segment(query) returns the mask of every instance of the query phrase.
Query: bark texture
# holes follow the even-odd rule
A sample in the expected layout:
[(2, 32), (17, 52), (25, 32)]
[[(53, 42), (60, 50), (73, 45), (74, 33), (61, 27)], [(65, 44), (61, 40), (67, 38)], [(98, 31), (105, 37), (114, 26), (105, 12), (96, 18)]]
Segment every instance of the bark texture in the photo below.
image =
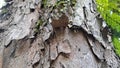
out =
[(94, 0), (75, 0), (77, 1), (75, 5), (76, 6), (71, 6), (71, 4), (68, 0), (66, 4), (65, 2), (64, 8), (59, 7), (62, 5), (59, 5), (55, 7), (54, 5), (56, 4), (57, 0), (47, 0), (46, 2), (47, 6), (43, 4), (44, 0), (11, 0), (7, 2), (8, 4), (3, 8), (7, 9), (7, 13), (1, 13), (0, 16), (0, 68), (120, 68), (120, 64), (119, 59), (114, 52), (114, 48), (111, 42), (111, 37), (109, 34), (109, 29), (107, 29), (107, 26), (105, 22), (101, 17), (99, 13), (96, 10), (96, 5)]

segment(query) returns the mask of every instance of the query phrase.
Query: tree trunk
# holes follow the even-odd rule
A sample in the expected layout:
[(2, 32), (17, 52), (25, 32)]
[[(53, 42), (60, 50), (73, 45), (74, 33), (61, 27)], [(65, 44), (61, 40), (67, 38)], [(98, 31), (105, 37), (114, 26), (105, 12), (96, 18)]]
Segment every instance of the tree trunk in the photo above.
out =
[[(101, 17), (99, 13), (96, 10), (96, 4), (94, 0), (79, 0), (73, 1), (69, 0), (67, 1), (47, 0), (11, 0), (7, 2), (7, 4), (3, 9), (7, 10), (6, 14), (5, 12), (0, 14), (0, 68), (120, 68), (120, 64), (119, 59), (114, 52), (114, 48), (111, 41), (111, 37), (109, 34), (109, 30), (105, 22)], [(75, 2), (76, 4), (73, 3)]]

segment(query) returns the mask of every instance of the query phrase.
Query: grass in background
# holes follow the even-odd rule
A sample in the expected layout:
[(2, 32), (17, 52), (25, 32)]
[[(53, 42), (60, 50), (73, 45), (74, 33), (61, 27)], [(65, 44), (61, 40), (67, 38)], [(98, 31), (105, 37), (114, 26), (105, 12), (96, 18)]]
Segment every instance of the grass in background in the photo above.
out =
[(115, 49), (116, 54), (120, 57), (120, 0), (96, 0), (97, 6), (97, 8), (100, 13), (106, 22), (107, 22), (108, 26), (110, 26), (110, 27), (112, 30), (112, 39)]

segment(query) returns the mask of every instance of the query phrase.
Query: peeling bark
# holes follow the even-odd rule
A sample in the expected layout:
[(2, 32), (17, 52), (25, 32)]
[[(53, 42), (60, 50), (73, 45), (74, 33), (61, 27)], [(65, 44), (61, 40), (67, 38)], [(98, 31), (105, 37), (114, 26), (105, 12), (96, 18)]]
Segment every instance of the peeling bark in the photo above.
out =
[[(109, 34), (109, 29), (108, 31), (107, 26), (108, 25), (104, 26), (106, 24), (104, 20), (100, 17), (100, 15), (96, 10), (96, 5), (94, 0), (75, 0), (77, 1), (75, 5), (76, 6), (71, 6), (68, 1), (68, 4), (62, 9), (64, 10), (60, 12), (61, 7), (60, 9), (54, 7), (56, 0), (47, 0), (47, 4), (52, 6), (48, 8), (43, 6), (43, 0), (11, 0), (11, 6), (6, 8), (11, 10), (9, 10), (10, 15), (4, 15), (0, 17), (0, 68), (119, 68), (120, 64), (118, 56), (117, 57), (114, 51), (114, 48), (110, 39), (108, 39), (112, 37)], [(41, 19), (43, 23), (36, 30), (36, 27), (37, 21)], [(38, 32), (35, 31), (37, 30)]]

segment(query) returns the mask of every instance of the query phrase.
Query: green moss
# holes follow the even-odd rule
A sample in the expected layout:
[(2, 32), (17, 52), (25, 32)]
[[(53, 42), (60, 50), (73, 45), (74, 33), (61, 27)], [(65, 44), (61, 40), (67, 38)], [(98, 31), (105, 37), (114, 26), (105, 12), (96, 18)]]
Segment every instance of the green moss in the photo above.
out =
[(41, 5), (42, 3), (41, 8), (44, 9), (51, 9), (47, 11), (51, 12), (54, 11), (56, 8), (57, 10), (57, 12), (60, 13), (59, 16), (62, 12), (63, 13), (68, 10), (69, 10), (69, 7), (73, 8), (77, 2), (77, 0), (56, 0), (55, 3), (51, 3), (50, 1), (52, 0), (42, 0)]
[(71, 3), (72, 6), (76, 6), (75, 5), (77, 1), (76, 0), (72, 0)]
[(8, 10), (4, 8), (5, 9), (2, 9), (1, 13), (4, 14), (5, 14), (9, 11)]
[(47, 1), (49, 0), (42, 0), (41, 4), (42, 2), (42, 7), (45, 8), (47, 7)]
[(36, 27), (38, 30), (39, 28), (43, 23), (43, 22), (40, 18), (37, 22)]
[(40, 25), (41, 27), (43, 23), (42, 19), (39, 19), (37, 22), (35, 29), (35, 33), (38, 33), (39, 31)]
[(57, 7), (61, 6), (65, 6), (64, 5), (69, 3), (72, 7), (75, 6), (75, 5), (77, 1), (75, 0), (69, 0), (71, 1), (64, 0), (60, 0), (59, 2), (58, 0), (55, 6)]
[(58, 11), (62, 12), (68, 8), (68, 5), (70, 7), (74, 7), (77, 1), (75, 0), (59, 0), (61, 1), (57, 1), (55, 5), (53, 6), (54, 8), (60, 10)]

